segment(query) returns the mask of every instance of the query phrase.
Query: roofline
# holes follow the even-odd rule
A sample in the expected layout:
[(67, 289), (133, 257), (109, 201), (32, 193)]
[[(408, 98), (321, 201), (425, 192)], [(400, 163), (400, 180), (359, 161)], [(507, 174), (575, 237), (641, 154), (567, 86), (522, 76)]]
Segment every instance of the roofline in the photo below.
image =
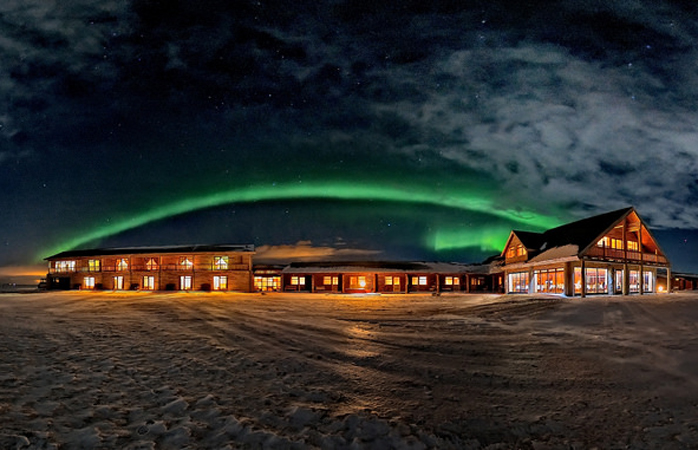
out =
[[(625, 220), (631, 212), (635, 212), (642, 224), (642, 220), (637, 212), (634, 207), (630, 206), (631, 207), (625, 208), (626, 212), (602, 232), (596, 239), (591, 242), (584, 248), (579, 250), (578, 255), (581, 259), (581, 255), (585, 254), (587, 251), (597, 244), (599, 240), (613, 229), (621, 220)], [(606, 213), (608, 214), (614, 213), (612, 212)], [(622, 210), (616, 210), (621, 211)]]
[(195, 244), (193, 245), (153, 246), (137, 247), (121, 247), (71, 250), (58, 253), (44, 258), (46, 261), (63, 258), (76, 257), (103, 256), (145, 254), (172, 253), (214, 253), (229, 252), (252, 253), (256, 252), (253, 244)]

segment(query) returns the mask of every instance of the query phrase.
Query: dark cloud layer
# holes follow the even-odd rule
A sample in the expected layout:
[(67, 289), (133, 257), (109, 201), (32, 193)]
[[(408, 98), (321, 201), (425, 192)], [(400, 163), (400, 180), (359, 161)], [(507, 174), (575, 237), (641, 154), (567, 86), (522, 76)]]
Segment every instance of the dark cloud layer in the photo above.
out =
[[(655, 227), (671, 230), (672, 237), (698, 229), (694, 206), (698, 200), (698, 96), (697, 11), (692, 2), (505, 2), (408, 1), (391, 4), (365, 1), (302, 2), (142, 1), (75, 0), (53, 4), (38, 0), (7, 0), (0, 7), (0, 198), (4, 251), (0, 263), (20, 261), (70, 235), (185, 197), (262, 183), (381, 179), (417, 189), (478, 191), (498, 209), (518, 208), (569, 220), (631, 204)], [(418, 242), (432, 225), (418, 216), (404, 240)], [(316, 220), (311, 230), (323, 238), (350, 233)], [(258, 221), (267, 221), (267, 208), (247, 208)], [(460, 214), (441, 221), (457, 224), (469, 221)], [(160, 232), (164, 236), (177, 227), (162, 222)], [(275, 244), (294, 243), (281, 232)], [(382, 242), (380, 237), (364, 245), (373, 248)], [(197, 227), (208, 227), (202, 214)], [(380, 236), (370, 226), (365, 235)], [(275, 218), (282, 231), (286, 220)]]

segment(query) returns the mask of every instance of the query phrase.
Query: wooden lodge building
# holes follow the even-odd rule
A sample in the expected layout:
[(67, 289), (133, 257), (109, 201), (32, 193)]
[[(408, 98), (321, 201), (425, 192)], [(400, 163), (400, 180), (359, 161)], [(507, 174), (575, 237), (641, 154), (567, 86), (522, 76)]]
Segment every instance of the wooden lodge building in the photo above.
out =
[(47, 288), (52, 289), (73, 289), (270, 292), (345, 293), (444, 293), (448, 292), (545, 293), (584, 297), (591, 294), (624, 294), (660, 292), (667, 289), (667, 280), (672, 280), (669, 262), (644, 223), (633, 208), (626, 208), (574, 222), (540, 233), (512, 230), (502, 254), (480, 264), (430, 262), (296, 262), (283, 266), (253, 265), (254, 245), (212, 245), (120, 248), (67, 251), (48, 257)]
[[(584, 297), (589, 294), (614, 294), (653, 293), (667, 289), (667, 280), (671, 279), (670, 265), (665, 255), (633, 207), (598, 215), (539, 233), (512, 230), (503, 251), (506, 293), (550, 293)], [(658, 283), (658, 271), (664, 271), (663, 284)]]
[(208, 291), (213, 290), (250, 292), (252, 288), (252, 256), (254, 252), (254, 245), (212, 245), (210, 246), (181, 246), (118, 248), (68, 251), (49, 257), (49, 272), (47, 278), (47, 289), (161, 290), (181, 291), (194, 290)]

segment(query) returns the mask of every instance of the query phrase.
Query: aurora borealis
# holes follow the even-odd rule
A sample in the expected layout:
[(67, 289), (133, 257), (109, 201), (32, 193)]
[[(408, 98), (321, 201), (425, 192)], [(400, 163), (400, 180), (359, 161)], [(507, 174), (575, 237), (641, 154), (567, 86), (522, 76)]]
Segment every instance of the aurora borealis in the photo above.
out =
[(0, 4), (0, 96), (0, 267), (40, 264), (43, 256), (80, 246), (127, 246), (202, 243), (252, 243), (264, 247), (340, 249), (342, 257), (478, 261), (499, 251), (511, 229), (538, 230), (632, 204), (649, 225), (678, 271), (698, 271), (691, 255), (698, 253), (698, 217), (693, 210), (698, 198), (698, 11), (690, 2), (524, 2), (495, 1), (466, 3), (449, 1), (381, 3), (363, 1), (297, 2), (153, 1), (70, 0), (58, 3), (35, 0), (10, 0)]

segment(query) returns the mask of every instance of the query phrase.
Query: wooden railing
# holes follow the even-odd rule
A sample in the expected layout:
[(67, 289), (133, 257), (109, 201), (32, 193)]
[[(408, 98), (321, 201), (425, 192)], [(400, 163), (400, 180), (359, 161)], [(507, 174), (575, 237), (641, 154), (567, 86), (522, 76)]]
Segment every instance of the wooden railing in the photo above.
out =
[(652, 253), (642, 253), (638, 251), (627, 251), (619, 249), (614, 249), (602, 247), (595, 247), (589, 250), (588, 255), (594, 257), (599, 257), (603, 259), (615, 259), (633, 261), (640, 261), (656, 263), (667, 263), (667, 259), (663, 255), (659, 255)]

